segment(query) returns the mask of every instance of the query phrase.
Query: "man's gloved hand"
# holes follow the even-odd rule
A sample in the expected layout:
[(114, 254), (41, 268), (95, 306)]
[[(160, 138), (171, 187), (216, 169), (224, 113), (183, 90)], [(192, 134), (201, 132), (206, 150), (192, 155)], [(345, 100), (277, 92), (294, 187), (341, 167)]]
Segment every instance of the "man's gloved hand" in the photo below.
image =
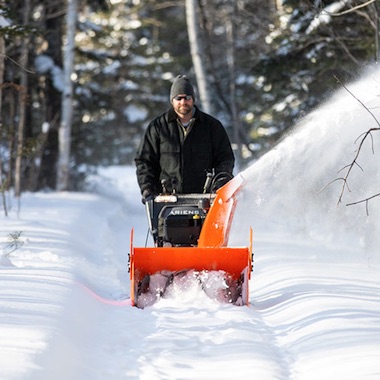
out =
[(154, 199), (156, 195), (151, 189), (145, 189), (142, 194), (142, 203), (145, 204), (149, 201)]

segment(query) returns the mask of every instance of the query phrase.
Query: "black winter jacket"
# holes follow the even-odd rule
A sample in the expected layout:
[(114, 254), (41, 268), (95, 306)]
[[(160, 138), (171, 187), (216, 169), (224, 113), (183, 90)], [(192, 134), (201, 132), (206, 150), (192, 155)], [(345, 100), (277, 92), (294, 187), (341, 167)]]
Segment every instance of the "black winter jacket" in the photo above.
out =
[[(166, 179), (170, 184), (174, 177), (177, 181), (177, 192), (182, 193), (202, 193), (206, 178), (206, 172), (214, 169), (215, 173), (226, 172), (232, 175), (234, 164), (234, 157), (230, 142), (225, 129), (219, 121), (211, 116), (195, 108), (194, 116), (185, 136), (183, 128), (177, 120), (177, 115), (173, 109), (156, 118), (150, 123), (140, 144), (135, 160), (137, 171), (137, 179), (142, 193), (147, 189), (157, 194), (162, 191), (161, 180)], [(170, 185), (167, 190), (171, 191)]]

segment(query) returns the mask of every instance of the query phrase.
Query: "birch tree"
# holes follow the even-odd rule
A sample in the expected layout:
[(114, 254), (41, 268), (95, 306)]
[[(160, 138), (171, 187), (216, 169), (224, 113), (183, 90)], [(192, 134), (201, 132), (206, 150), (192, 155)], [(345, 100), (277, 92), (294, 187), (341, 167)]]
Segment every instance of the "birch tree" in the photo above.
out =
[[(2, 93), (3, 81), (5, 69), (5, 62), (4, 64), (6, 51), (5, 48), (5, 43), (3, 35), (0, 34), (0, 110), (2, 109)], [(0, 28), (4, 25), (8, 26), (8, 24), (1, 14), (0, 15)], [(0, 127), (2, 126), (2, 114), (0, 111)]]
[[(2, 111), (1, 113), (2, 107), (2, 92), (3, 82), (5, 67), (4, 60), (5, 62), (5, 44), (4, 37), (0, 34), (0, 128), (3, 128)], [(3, 177), (3, 163), (1, 153), (0, 156), (0, 191), (2, 200), (2, 204), (4, 211), (6, 217), (7, 215), (7, 209), (5, 195), (6, 181)], [(7, 22), (0, 13), (0, 26), (8, 26), (8, 22)]]
[(67, 29), (66, 34), (66, 43), (64, 55), (64, 68), (63, 72), (64, 80), (64, 87), (62, 95), (62, 110), (61, 123), (59, 129), (59, 151), (57, 177), (57, 191), (67, 190), (69, 186), (70, 158), (71, 134), (71, 129), (73, 110), (73, 85), (71, 80), (71, 76), (73, 71), (74, 57), (77, 10), (78, 7), (77, 0), (68, 0), (66, 19), (66, 25)]
[(236, 3), (235, 1), (227, 8), (226, 17), (227, 56), (227, 62), (230, 74), (229, 83), (230, 100), (231, 114), (233, 129), (233, 136), (236, 147), (236, 151), (235, 155), (236, 161), (235, 165), (237, 171), (240, 171), (242, 160), (242, 156), (241, 152), (242, 146), (240, 136), (241, 128), (241, 123), (239, 118), (238, 105), (236, 97), (236, 76), (237, 74), (236, 63), (235, 40), (236, 42), (235, 25), (235, 19), (237, 12)]
[(186, 0), (186, 17), (190, 48), (192, 60), (196, 77), (197, 85), (202, 109), (207, 113), (211, 113), (211, 106), (209, 88), (209, 84), (207, 80), (206, 69), (206, 65), (203, 58), (204, 57), (199, 30), (199, 24), (197, 14), (197, 9), (196, 0)]

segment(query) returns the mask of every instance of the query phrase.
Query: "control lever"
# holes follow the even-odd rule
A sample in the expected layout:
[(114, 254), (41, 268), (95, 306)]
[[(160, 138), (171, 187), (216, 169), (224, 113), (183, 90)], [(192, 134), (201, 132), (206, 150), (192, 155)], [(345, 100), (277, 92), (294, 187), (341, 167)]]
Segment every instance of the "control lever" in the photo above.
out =
[(203, 190), (204, 195), (205, 193), (209, 192), (211, 184), (213, 177), (214, 176), (212, 172), (207, 172), (207, 174), (205, 184)]
[(171, 183), (172, 181), (172, 194), (176, 194), (177, 190), (178, 180), (176, 177), (173, 177)]
[(162, 189), (163, 194), (168, 194), (167, 188), (166, 187), (167, 181), (166, 179), (162, 179), (161, 181)]

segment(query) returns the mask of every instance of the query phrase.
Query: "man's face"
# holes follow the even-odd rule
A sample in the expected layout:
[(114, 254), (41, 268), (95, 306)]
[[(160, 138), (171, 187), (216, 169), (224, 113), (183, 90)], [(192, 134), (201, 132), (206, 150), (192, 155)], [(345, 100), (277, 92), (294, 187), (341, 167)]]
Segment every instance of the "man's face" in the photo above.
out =
[(185, 117), (188, 115), (192, 113), (193, 106), (194, 104), (194, 100), (192, 96), (184, 94), (180, 94), (178, 95), (172, 99), (172, 104), (175, 111), (180, 117)]

